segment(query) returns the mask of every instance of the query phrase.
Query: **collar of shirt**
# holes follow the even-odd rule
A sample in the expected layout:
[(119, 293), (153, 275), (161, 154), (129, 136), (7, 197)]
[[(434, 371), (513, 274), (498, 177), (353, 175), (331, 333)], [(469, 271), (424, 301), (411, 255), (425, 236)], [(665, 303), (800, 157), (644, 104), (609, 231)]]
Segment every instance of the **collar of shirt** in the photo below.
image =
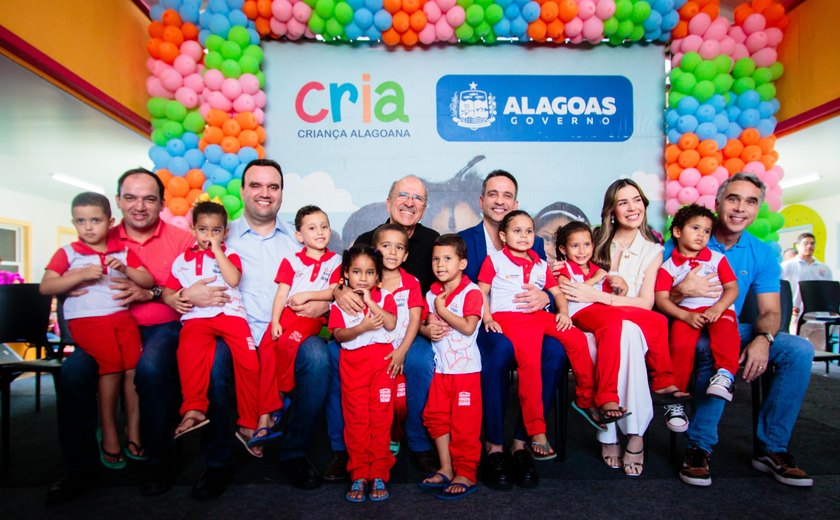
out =
[[(637, 231), (636, 234), (629, 247), (622, 252), (623, 256), (629, 257), (629, 255), (640, 256), (643, 251), (643, 247), (646, 240), (640, 231)], [(610, 253), (612, 259), (616, 253), (619, 246), (618, 242), (615, 240), (610, 241)]]
[[(470, 279), (463, 274), (458, 286), (452, 292), (448, 294), (445, 300), (445, 305), (449, 305), (454, 298), (464, 290), (470, 283)], [(436, 296), (440, 294), (444, 291), (444, 286), (439, 281), (435, 281), (432, 285), (430, 289), (431, 293)]]
[(306, 247), (305, 247), (295, 254), (305, 266), (314, 266), (310, 278), (310, 282), (316, 280), (320, 272), (321, 266), (324, 262), (329, 260), (336, 254), (328, 249), (326, 249), (320, 259), (315, 259), (306, 254)]
[(264, 236), (256, 232), (247, 221), (244, 215), (230, 223), (228, 226), (229, 233), (238, 237), (242, 237), (247, 234), (253, 235), (263, 240), (267, 240), (272, 238), (278, 233), (286, 235), (290, 237), (294, 240), (295, 232), (294, 228), (289, 224), (283, 221), (278, 213), (275, 220), (275, 226), (274, 230), (271, 234)]
[(518, 256), (514, 256), (507, 245), (505, 245), (502, 250), (504, 255), (516, 265), (526, 267), (532, 267), (536, 263), (540, 261), (540, 259), (536, 252), (530, 249), (526, 252), (528, 258), (523, 258)]
[[(706, 248), (717, 251), (724, 254), (728, 251), (725, 245), (717, 241), (716, 237), (713, 233)], [(739, 237), (738, 241), (729, 249), (745, 247), (744, 240), (744, 232)], [(676, 252), (676, 249), (673, 251)]]
[(115, 253), (125, 250), (117, 237), (113, 235), (109, 235), (106, 242), (106, 251), (102, 252), (96, 251), (87, 244), (81, 241), (81, 240), (71, 243), (71, 248), (76, 252), (83, 255), (96, 255), (99, 257), (100, 263), (107, 273), (107, 267), (105, 258), (108, 254)]
[(708, 262), (713, 257), (710, 249), (707, 247), (702, 250), (694, 257), (684, 256), (675, 248), (671, 256), (672, 262), (677, 266), (679, 266), (686, 262), (688, 262), (692, 269), (697, 266), (701, 262)]
[[(189, 249), (184, 252), (184, 259), (189, 262), (195, 259), (197, 263), (203, 261), (204, 257), (215, 259), (215, 255), (211, 249), (207, 249), (203, 250), (199, 248), (197, 242)], [(222, 248), (223, 252), (226, 251), (226, 246), (222, 243)]]
[(596, 274), (600, 268), (590, 260), (588, 262), (589, 274), (585, 274), (581, 266), (574, 262), (566, 260), (566, 265), (570, 267), (572, 274), (583, 276), (584, 280), (588, 280)]

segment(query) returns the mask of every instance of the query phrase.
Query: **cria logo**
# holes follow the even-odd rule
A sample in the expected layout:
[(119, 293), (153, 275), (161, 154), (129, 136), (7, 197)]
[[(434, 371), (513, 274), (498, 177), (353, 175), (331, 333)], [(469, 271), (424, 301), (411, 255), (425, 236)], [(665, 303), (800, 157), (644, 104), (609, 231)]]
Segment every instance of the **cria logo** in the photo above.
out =
[[(360, 117), (362, 123), (371, 124), (372, 116), (378, 121), (384, 123), (396, 121), (408, 123), (409, 118), (405, 111), (405, 96), (402, 86), (394, 81), (385, 81), (372, 88), (370, 73), (363, 73), (361, 77), (361, 84), (346, 83), (330, 83), (328, 87), (317, 81), (308, 82), (300, 88), (295, 99), (295, 109), (299, 118), (306, 123), (320, 123), (330, 116), (333, 123), (340, 123), (345, 115), (349, 117)], [(357, 106), (361, 92), (361, 107)]]
[(439, 78), (436, 89), (438, 134), (447, 141), (529, 141), (533, 142), (588, 141), (620, 142), (629, 139), (633, 133), (633, 113), (632, 84), (624, 76), (548, 76), (526, 75), (448, 75)]

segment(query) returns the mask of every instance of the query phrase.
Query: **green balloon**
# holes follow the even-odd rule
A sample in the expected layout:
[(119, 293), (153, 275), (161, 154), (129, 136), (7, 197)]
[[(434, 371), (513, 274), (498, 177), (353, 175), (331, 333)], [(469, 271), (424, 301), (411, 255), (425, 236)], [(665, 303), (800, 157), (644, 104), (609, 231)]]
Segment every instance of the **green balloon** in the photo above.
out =
[(624, 40), (624, 39), (617, 34), (615, 34), (608, 39), (608, 43), (613, 46), (619, 46), (623, 44)]
[(734, 82), (732, 76), (726, 73), (719, 73), (712, 81), (715, 86), (715, 92), (721, 95), (730, 91)]
[(165, 113), (166, 111), (166, 118), (171, 121), (175, 121), (179, 122), (183, 121), (187, 114), (187, 110), (185, 106), (179, 102), (174, 100), (171, 100), (167, 102)]
[(620, 21), (624, 21), (629, 19), (633, 12), (633, 3), (629, 0), (618, 0), (615, 2), (616, 8), (615, 7), (614, 17)]
[(203, 131), (205, 126), (205, 121), (199, 111), (195, 110), (189, 112), (184, 119), (182, 123), (186, 131), (192, 132), (197, 134)]
[(669, 108), (676, 109), (678, 105), (680, 100), (684, 98), (686, 94), (672, 90), (668, 94), (668, 104)]
[(234, 42), (241, 49), (243, 49), (250, 44), (250, 36), (246, 28), (242, 26), (236, 25), (229, 30), (228, 37), (228, 41)]
[(750, 77), (741, 77), (743, 78), (736, 79), (733, 84), (732, 91), (739, 95), (749, 90), (755, 90), (755, 84), (754, 80)]
[(455, 29), (455, 34), (458, 39), (462, 41), (466, 42), (470, 40), (474, 37), (474, 32), (473, 27), (466, 23), (465, 23)]
[(466, 10), (467, 8), (475, 3), (474, 0), (457, 0), (457, 4)]
[(779, 79), (783, 75), (784, 71), (784, 67), (781, 63), (777, 61), (770, 65), (769, 68), (771, 70), (772, 76), (774, 81)]
[(303, 0), (305, 4), (314, 9), (316, 5), (317, 1), (318, 0)]
[(165, 116), (165, 107), (164, 110), (164, 117), (158, 118), (151, 118), (152, 127), (155, 129), (162, 128), (165, 123), (169, 121)]
[(225, 78), (238, 78), (241, 76), (242, 72), (241, 68), (238, 62), (232, 59), (224, 60), (220, 69)]
[(476, 4), (486, 9), (488, 7), (493, 4), (493, 0), (475, 0), (475, 4)]
[(240, 67), (243, 74), (248, 73), (255, 74), (259, 69), (259, 62), (253, 56), (249, 56), (243, 55), (238, 61)]
[(234, 196), (239, 197), (242, 184), (241, 179), (233, 179), (229, 181), (226, 187), (227, 193)]
[(618, 30), (619, 22), (616, 18), (612, 17), (604, 22), (604, 34), (609, 37), (615, 34)]
[(693, 72), (698, 65), (703, 61), (702, 57), (696, 52), (689, 52), (684, 54), (680, 63), (680, 68), (687, 72)]
[(169, 121), (164, 124), (161, 130), (167, 141), (171, 139), (178, 138), (182, 136), (184, 132), (184, 129), (181, 123), (173, 121)]
[(167, 99), (159, 97), (153, 97), (148, 100), (147, 104), (147, 108), (152, 118), (161, 118), (165, 117), (165, 112), (168, 101)]
[(484, 21), (484, 10), (480, 5), (474, 4), (466, 9), (466, 23), (473, 27), (476, 27)]
[(672, 79), (671, 84), (674, 89), (679, 92), (685, 94), (691, 94), (691, 93), (697, 82), (696, 77), (691, 73), (682, 73), (676, 80)]
[(756, 66), (754, 61), (751, 58), (745, 57), (736, 61), (733, 68), (732, 73), (735, 78), (738, 79), (745, 77), (751, 76), (755, 70)]
[(634, 23), (638, 24), (642, 24), (650, 15), (651, 11), (651, 7), (649, 3), (643, 0), (639, 1), (638, 1), (633, 5), (632, 12), (630, 18)]
[(326, 26), (326, 22), (317, 12), (313, 11), (310, 18), (308, 22), (308, 26), (311, 31), (316, 34), (324, 34)]
[(765, 201), (761, 205), (757, 214), (757, 219), (766, 219), (770, 213), (769, 206)]
[(221, 36), (214, 34), (210, 34), (207, 38), (205, 42), (205, 47), (210, 51), (214, 51), (218, 52), (220, 50), (221, 46), (225, 41)]
[(354, 14), (353, 8), (346, 2), (343, 1), (336, 4), (335, 9), (335, 17), (341, 24), (345, 26), (353, 20)]
[(332, 0), (317, 0), (315, 7), (315, 11), (321, 18), (326, 19), (332, 18), (335, 8), (335, 2)]
[(784, 216), (779, 212), (770, 212), (767, 217), (772, 232), (775, 232), (784, 227), (785, 221)]
[(159, 128), (152, 131), (150, 138), (155, 145), (161, 146), (165, 146), (168, 140), (164, 133), (162, 129)]
[(262, 48), (258, 45), (250, 45), (243, 50), (243, 56), (250, 56), (257, 60), (257, 62), (261, 63), (263, 59), (264, 55)]
[(344, 26), (335, 18), (331, 18), (326, 21), (325, 32), (326, 37), (333, 39), (340, 37), (344, 32)]
[(773, 83), (767, 83), (765, 84), (756, 86), (755, 90), (757, 91), (762, 101), (770, 101), (776, 97), (776, 89)]
[(220, 69), (224, 59), (220, 52), (216, 51), (211, 51), (204, 57), (204, 63), (207, 68), (214, 69)]
[(670, 72), (670, 77), (671, 83), (685, 73), (680, 67), (675, 67), (677, 68), (672, 68)]
[(699, 80), (712, 80), (717, 74), (717, 69), (713, 61), (705, 60), (698, 64), (694, 71), (695, 77)]
[(264, 71), (259, 71), (255, 74), (258, 79), (260, 88), (261, 89), (265, 90), (265, 76), (263, 72)]
[(218, 185), (212, 185), (208, 187), (207, 192), (208, 196), (212, 199), (217, 198), (221, 199), (223, 197), (227, 195), (227, 191), (225, 187)]
[(241, 217), (244, 210), (244, 206), (234, 213), (235, 214), (230, 215), (230, 220), (235, 220), (240, 218)]
[(634, 28), (634, 24), (631, 20), (627, 19), (619, 22), (618, 30), (615, 35), (617, 37), (623, 39), (629, 38), (632, 33)]
[(729, 73), (733, 66), (733, 62), (730, 56), (725, 55), (721, 55), (716, 57), (712, 60), (717, 68), (718, 73)]
[(492, 32), (492, 26), (483, 19), (482, 22), (476, 27), (474, 32), (476, 36), (483, 38), (484, 37)]
[(630, 41), (641, 41), (645, 33), (645, 28), (641, 25), (634, 25), (633, 29), (629, 37)]
[(773, 231), (771, 231), (764, 236), (763, 239), (764, 242), (771, 243), (778, 242), (780, 238), (778, 233)]
[(237, 197), (233, 195), (227, 194), (221, 197), (222, 203), (229, 215), (234, 213), (239, 210), (242, 205), (241, 200)]
[(488, 34), (483, 37), (483, 39), (484, 43), (489, 44), (493, 44), (497, 41), (497, 37), (493, 31), (491, 30)]
[(762, 238), (770, 232), (770, 226), (769, 222), (765, 219), (761, 218), (757, 218), (754, 223), (747, 227), (747, 231), (758, 238)]
[(700, 80), (695, 86), (692, 90), (692, 95), (696, 98), (702, 103), (710, 99), (715, 93), (715, 88), (713, 83), (709, 80)]
[(769, 68), (765, 67), (760, 67), (762, 68), (757, 68), (751, 76), (755, 82), (757, 86), (769, 83), (773, 80), (772, 73)]
[(500, 21), (501, 21), (504, 16), (504, 11), (502, 7), (497, 4), (492, 4), (486, 8), (485, 13), (485, 19), (489, 24), (494, 25)]
[(238, 60), (242, 53), (242, 48), (236, 43), (232, 41), (225, 41), (220, 48), (220, 52), (223, 58), (228, 59)]

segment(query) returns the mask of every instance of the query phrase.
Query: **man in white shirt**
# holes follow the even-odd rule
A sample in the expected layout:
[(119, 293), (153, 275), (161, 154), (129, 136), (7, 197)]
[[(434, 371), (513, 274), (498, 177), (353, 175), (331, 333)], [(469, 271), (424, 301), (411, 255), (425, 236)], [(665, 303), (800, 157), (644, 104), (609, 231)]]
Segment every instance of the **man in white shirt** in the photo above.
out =
[[(814, 234), (809, 233), (803, 233), (798, 236), (795, 246), (798, 254), (793, 258), (782, 262), (782, 279), (790, 282), (793, 298), (793, 324), (798, 321), (803, 305), (799, 287), (799, 281), (829, 280), (833, 279), (831, 270), (827, 265), (817, 260), (814, 256), (816, 246)], [(816, 346), (821, 346), (825, 344), (824, 337), (824, 328), (822, 323), (813, 323), (805, 322), (799, 334), (808, 339)]]

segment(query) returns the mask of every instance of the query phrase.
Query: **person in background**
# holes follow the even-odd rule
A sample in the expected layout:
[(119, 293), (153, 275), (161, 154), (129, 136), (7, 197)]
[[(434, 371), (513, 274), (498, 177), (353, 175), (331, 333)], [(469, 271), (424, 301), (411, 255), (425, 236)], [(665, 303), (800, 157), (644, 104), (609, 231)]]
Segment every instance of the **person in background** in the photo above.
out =
[(814, 255), (816, 246), (815, 237), (810, 233), (803, 233), (798, 236), (795, 246), (796, 256), (782, 262), (782, 279), (790, 282), (793, 298), (793, 322), (797, 321), (802, 310), (802, 300), (799, 288), (799, 281), (833, 280), (832, 271), (828, 266), (816, 259)]

